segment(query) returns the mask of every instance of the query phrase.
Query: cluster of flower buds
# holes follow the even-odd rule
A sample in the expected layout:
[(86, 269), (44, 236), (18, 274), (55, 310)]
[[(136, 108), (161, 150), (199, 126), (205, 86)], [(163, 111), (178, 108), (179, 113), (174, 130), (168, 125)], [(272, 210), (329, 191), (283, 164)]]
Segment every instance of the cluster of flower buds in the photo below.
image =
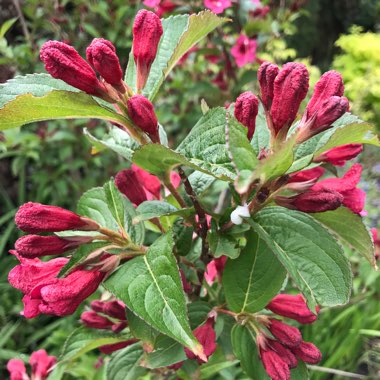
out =
[(17, 240), (15, 244), (16, 249), (10, 252), (16, 256), (20, 263), (9, 272), (8, 279), (12, 286), (22, 291), (24, 295), (23, 299), (24, 307), (23, 315), (27, 318), (33, 318), (42, 313), (60, 316), (71, 314), (75, 311), (82, 301), (95, 292), (108, 271), (115, 268), (113, 257), (118, 257), (101, 253), (94, 259), (93, 270), (85, 270), (83, 266), (75, 269), (64, 278), (56, 278), (64, 266), (68, 263), (69, 259), (64, 257), (56, 258), (49, 261), (42, 261), (38, 258), (44, 256), (60, 255), (93, 241), (94, 237), (90, 236), (74, 236), (61, 237), (54, 235), (36, 235), (40, 233), (78, 230), (83, 231), (99, 231), (100, 227), (95, 221), (59, 207), (30, 202), (21, 206), (16, 214), (15, 221), (19, 229), (33, 234), (24, 236)]
[(283, 196), (275, 196), (275, 202), (281, 206), (309, 213), (334, 210), (343, 205), (355, 213), (360, 214), (363, 210), (365, 202), (365, 192), (357, 187), (361, 177), (362, 167), (360, 164), (356, 163), (346, 172), (342, 178), (329, 178), (318, 181), (324, 172), (324, 168), (315, 168), (295, 173), (291, 175), (287, 184), (284, 188), (285, 189), (300, 193), (291, 197)]
[[(115, 47), (111, 42), (102, 38), (95, 38), (86, 50), (86, 62), (73, 47), (63, 42), (57, 41), (48, 41), (41, 47), (40, 58), (44, 62), (46, 70), (55, 78), (60, 79), (73, 86), (91, 95), (99, 97), (111, 103), (123, 104), (123, 109), (127, 109), (130, 120), (140, 129), (148, 135), (153, 142), (159, 142), (158, 123), (153, 104), (145, 97), (141, 95), (133, 95), (133, 91), (126, 84), (123, 80), (123, 74)], [(133, 54), (136, 66), (137, 75), (136, 82), (137, 92), (141, 92), (147, 81), (151, 66), (155, 59), (160, 39), (163, 33), (161, 21), (157, 15), (146, 10), (140, 10), (136, 16), (133, 27)], [(101, 79), (98, 79), (96, 72), (100, 75)]]
[[(290, 380), (290, 369), (298, 366), (298, 359), (310, 364), (316, 364), (320, 361), (322, 357), (321, 353), (315, 345), (309, 342), (303, 341), (301, 333), (298, 328), (289, 325), (275, 318), (264, 316), (261, 322), (267, 331), (261, 330), (257, 337), (257, 345), (259, 349), (260, 357), (266, 371), (271, 378), (275, 380)], [(282, 294), (275, 297), (266, 307), (269, 310), (278, 315), (296, 320), (302, 324), (309, 324), (314, 322), (317, 317), (308, 308), (302, 296), (303, 295), (290, 295)], [(315, 311), (318, 312), (319, 308)]]
[(111, 330), (116, 333), (121, 331), (129, 325), (126, 318), (125, 305), (120, 301), (114, 300), (105, 302), (100, 300), (96, 300), (91, 302), (90, 306), (92, 311), (86, 311), (81, 314), (81, 320), (84, 325), (90, 328)]
[[(120, 192), (126, 196), (136, 207), (146, 200), (161, 200), (161, 184), (159, 179), (155, 176), (147, 172), (133, 164), (130, 169), (121, 170), (115, 177), (115, 184)], [(171, 183), (176, 189), (180, 184), (181, 180), (179, 176), (176, 172), (172, 172), (170, 176)]]
[(27, 371), (25, 365), (23, 361), (19, 359), (12, 359), (8, 361), (7, 365), (7, 369), (10, 375), (10, 380), (44, 380), (48, 378), (49, 373), (54, 365), (56, 364), (56, 357), (52, 356), (49, 356), (45, 350), (41, 349), (32, 353), (29, 359), (29, 363), (31, 367), (31, 377), (28, 376)]

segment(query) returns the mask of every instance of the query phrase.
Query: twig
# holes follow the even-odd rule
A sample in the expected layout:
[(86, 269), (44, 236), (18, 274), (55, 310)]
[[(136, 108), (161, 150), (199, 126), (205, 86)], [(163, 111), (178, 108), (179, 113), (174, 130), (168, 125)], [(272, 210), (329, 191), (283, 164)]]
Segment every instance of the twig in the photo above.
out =
[(177, 190), (172, 184), (169, 178), (169, 180), (164, 181), (164, 184), (177, 201), (182, 208), (186, 208), (187, 206), (184, 200)]
[(20, 5), (19, 0), (12, 0), (14, 5), (21, 24), (22, 30), (25, 37), (28, 42), (31, 43), (31, 37), (23, 14)]
[(368, 377), (367, 376), (349, 372), (344, 371), (330, 368), (312, 365), (308, 365), (307, 367), (311, 370), (328, 373), (340, 376), (345, 377), (356, 379), (365, 379)]

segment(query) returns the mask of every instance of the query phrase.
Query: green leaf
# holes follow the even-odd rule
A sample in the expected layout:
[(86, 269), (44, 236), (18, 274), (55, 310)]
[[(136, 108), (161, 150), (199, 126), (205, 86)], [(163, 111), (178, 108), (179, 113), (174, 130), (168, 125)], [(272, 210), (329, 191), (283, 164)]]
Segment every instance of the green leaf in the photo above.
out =
[(207, 363), (202, 365), (200, 369), (200, 379), (203, 380), (209, 379), (218, 374), (223, 370), (230, 367), (234, 366), (240, 362), (237, 360), (227, 360), (223, 354), (220, 348), (215, 351), (215, 352), (209, 359)]
[(342, 240), (342, 243), (355, 250), (361, 255), (369, 261), (371, 265), (375, 268), (377, 267), (374, 252), (374, 245), (370, 233), (364, 224), (361, 217), (345, 207), (342, 207), (336, 210), (319, 213), (315, 213), (311, 215), (321, 223), (332, 233)]
[(214, 257), (218, 258), (224, 255), (232, 259), (236, 259), (240, 255), (240, 251), (239, 240), (232, 236), (225, 233), (219, 233), (215, 231), (210, 231), (208, 235), (208, 240), (210, 247), (210, 249), (213, 253)]
[[(204, 11), (197, 14), (190, 15), (179, 15), (162, 20), (163, 32), (160, 42), (156, 58), (152, 65), (147, 83), (142, 93), (151, 100), (155, 97), (164, 80), (175, 66), (178, 61), (189, 49), (217, 27), (228, 20), (219, 17), (209, 11)], [(126, 74), (126, 81), (129, 86), (136, 90), (136, 68), (134, 62), (133, 56), (131, 53)]]
[(187, 304), (189, 320), (190, 320), (190, 325), (192, 329), (193, 330), (202, 324), (207, 320), (207, 316), (210, 311), (212, 310), (212, 308), (209, 303), (202, 301), (194, 301), (192, 302)]
[(270, 132), (268, 128), (266, 120), (265, 111), (261, 102), (260, 101), (258, 114), (256, 118), (256, 122), (255, 131), (251, 141), (251, 145), (252, 145), (255, 151), (257, 156), (259, 155), (262, 149), (268, 149), (270, 142)]
[(110, 180), (110, 181), (106, 183), (103, 187), (107, 204), (108, 207), (112, 215), (116, 221), (120, 229), (124, 229), (124, 225), (126, 209), (125, 211), (124, 207), (124, 203), (123, 198), (124, 198), (115, 185), (114, 180)]
[(179, 362), (183, 361), (187, 359), (185, 352), (181, 344), (171, 338), (164, 335), (160, 335), (157, 339), (154, 351), (146, 355), (144, 362), (145, 366), (152, 369), (157, 368), (166, 367)]
[(193, 335), (187, 317), (185, 300), (178, 268), (172, 250), (174, 242), (171, 234), (166, 234), (157, 239), (144, 257), (136, 257), (119, 268), (105, 283), (105, 287), (119, 299), (126, 303), (128, 308), (154, 328), (201, 355), (202, 347)]
[(328, 150), (342, 145), (355, 143), (375, 145), (376, 146), (380, 146), (380, 142), (375, 130), (375, 127), (369, 124), (365, 123), (354, 123), (341, 128), (336, 129), (334, 133), (328, 140), (328, 141), (321, 146), (319, 144), (317, 149), (314, 155), (317, 156), (324, 152)]
[(281, 289), (286, 276), (286, 272), (282, 265), (263, 239), (260, 239), (256, 233), (250, 230), (247, 234), (247, 243), (240, 255), (236, 260), (227, 260), (223, 275), (223, 287), (229, 309), (235, 312), (243, 312), (254, 313), (262, 310)]
[(17, 17), (6, 20), (6, 21), (3, 22), (0, 28), (0, 39), (4, 38), (5, 34), (10, 30), (13, 25), (18, 19)]
[(259, 380), (270, 380), (259, 358), (258, 353), (256, 342), (256, 339), (253, 332), (246, 327), (241, 325), (235, 325), (232, 330), (231, 335), (232, 344), (235, 356), (240, 360), (241, 367), (250, 379)]
[(0, 110), (0, 130), (18, 127), (30, 123), (40, 121), (56, 119), (91, 118), (101, 119), (123, 124), (126, 120), (123, 116), (112, 111), (107, 108), (102, 106), (89, 95), (81, 92), (61, 91), (54, 90), (41, 97), (36, 97), (29, 93), (21, 95), (4, 105)]
[(139, 365), (142, 359), (143, 359), (144, 351), (140, 343), (135, 343), (113, 353), (110, 360), (106, 366), (106, 378), (110, 380), (135, 380), (139, 378), (145, 374), (147, 370)]
[(93, 152), (96, 153), (101, 151), (106, 148), (110, 149), (129, 161), (132, 161), (132, 157), (134, 152), (140, 145), (125, 131), (115, 126), (111, 126), (107, 134), (106, 134), (100, 139), (98, 139), (89, 132), (87, 128), (84, 129), (84, 134), (89, 140), (94, 147)]
[(298, 360), (298, 364), (296, 368), (291, 369), (291, 380), (306, 380), (310, 379), (310, 378), (307, 367), (305, 363), (299, 359)]
[(193, 128), (177, 149), (177, 152), (182, 154), (194, 164), (211, 173), (216, 177), (228, 181), (236, 178), (236, 170), (231, 160), (230, 155), (227, 149), (226, 140), (226, 109), (219, 107), (210, 110), (203, 116)]
[(319, 223), (315, 221), (313, 217), (305, 213), (280, 207), (269, 207), (259, 211), (250, 223), (258, 234), (267, 244), (277, 256), (293, 279), (297, 286), (306, 298), (310, 309), (314, 310), (316, 305), (327, 306), (335, 306), (347, 303), (350, 295), (352, 278), (349, 261), (344, 257), (342, 249), (330, 233)]
[(134, 337), (140, 340), (145, 344), (149, 344), (153, 348), (157, 337), (159, 334), (159, 332), (155, 330), (142, 319), (136, 315), (128, 309), (126, 309), (128, 324), (130, 331)]
[(125, 336), (117, 335), (112, 333), (98, 330), (91, 329), (87, 329), (83, 327), (79, 327), (68, 337), (63, 347), (60, 357), (60, 361), (72, 361), (76, 359), (90, 351), (104, 345), (117, 343), (125, 341), (129, 338)]
[(194, 192), (197, 196), (201, 196), (214, 182), (216, 178), (212, 176), (198, 171), (195, 171), (189, 175), (188, 178)]
[(180, 216), (188, 216), (194, 214), (194, 209), (178, 209), (170, 204), (166, 202), (162, 201), (145, 201), (138, 206), (136, 210), (137, 214), (133, 221), (143, 221), (158, 217), (165, 216), (179, 215)]
[(109, 242), (101, 241), (103, 242), (97, 242), (80, 246), (73, 254), (69, 261), (63, 266), (58, 275), (58, 278), (64, 277), (70, 273), (72, 269), (76, 268), (78, 266), (92, 253), (99, 250), (102, 251), (105, 246), (109, 245)]

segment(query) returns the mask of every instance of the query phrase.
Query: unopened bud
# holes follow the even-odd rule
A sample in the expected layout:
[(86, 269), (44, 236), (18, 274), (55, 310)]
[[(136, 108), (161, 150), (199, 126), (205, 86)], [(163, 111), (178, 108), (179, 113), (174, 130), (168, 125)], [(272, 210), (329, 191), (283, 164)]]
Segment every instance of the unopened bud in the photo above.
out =
[(321, 154), (312, 161), (317, 162), (328, 162), (334, 165), (340, 166), (344, 165), (345, 161), (353, 159), (363, 151), (363, 144), (347, 144), (337, 147), (333, 148)]
[(104, 79), (107, 82), (117, 88), (120, 92), (126, 92), (122, 82), (122, 71), (119, 60), (116, 54), (116, 50), (114, 46), (110, 41), (100, 38), (95, 38), (87, 49), (86, 52), (86, 56), (88, 61), (98, 72)]
[(121, 320), (126, 320), (125, 306), (123, 302), (115, 300), (111, 301), (109, 301), (104, 303), (103, 308), (103, 313), (106, 314), (111, 317), (114, 318)]
[(310, 213), (323, 212), (328, 211), (335, 210), (342, 205), (344, 197), (340, 193), (336, 191), (330, 190), (320, 190), (316, 191), (307, 191), (292, 197), (287, 197), (277, 196), (274, 201), (279, 205), (292, 209), (298, 210), (306, 213)]
[(257, 97), (251, 92), (248, 91), (241, 94), (236, 100), (235, 104), (234, 115), (238, 121), (248, 129), (247, 138), (251, 140), (255, 130), (256, 117), (258, 113), (258, 106), (259, 102)]
[[(284, 317), (290, 318), (295, 320), (302, 324), (309, 324), (314, 322), (318, 317), (312, 313), (307, 306), (305, 300), (301, 294), (296, 295), (280, 294), (276, 296), (272, 299), (272, 301), (265, 307), (274, 313)], [(317, 307), (316, 312), (319, 312), (319, 307)]]
[(100, 312), (103, 313), (104, 306), (105, 302), (99, 300), (95, 300), (90, 303), (90, 305), (91, 309), (96, 312)]
[(309, 85), (309, 75), (306, 66), (300, 63), (295, 63), (291, 62), (284, 65), (282, 69), (277, 76), (274, 82), (274, 95), (271, 110), (274, 132), (276, 136), (282, 129), (284, 136), (295, 119), (301, 103), (304, 98), (306, 97)]
[(90, 311), (86, 312), (83, 312), (81, 316), (81, 320), (84, 325), (91, 328), (102, 329), (110, 329), (113, 324), (113, 322), (107, 318), (99, 315), (96, 312)]
[(128, 112), (129, 116), (136, 126), (137, 126), (146, 133), (147, 133), (153, 142), (159, 142), (158, 121), (155, 113), (153, 104), (145, 97), (141, 95), (134, 95), (128, 99), (127, 104)]
[(344, 91), (344, 87), (342, 78), (341, 74), (333, 70), (331, 70), (323, 74), (319, 80), (316, 84), (313, 94), (307, 106), (306, 110), (306, 114), (308, 119), (319, 110), (323, 103), (332, 96), (343, 96)]
[(266, 371), (270, 378), (274, 380), (290, 380), (290, 370), (288, 365), (286, 361), (282, 359), (280, 355), (274, 351), (270, 349), (267, 350), (261, 347), (260, 348), (260, 354), (261, 360)]
[(294, 173), (290, 174), (289, 178), (288, 183), (304, 182), (311, 181), (316, 181), (324, 174), (325, 170), (324, 168), (320, 167), (315, 167), (315, 168), (304, 170)]
[(293, 327), (276, 319), (270, 319), (270, 323), (268, 326), (268, 328), (274, 337), (280, 341), (283, 344), (288, 347), (294, 347), (300, 344), (302, 340), (302, 336), (300, 330), (295, 327)]
[(275, 79), (279, 72), (279, 68), (276, 65), (269, 62), (264, 62), (260, 67), (258, 71), (258, 80), (260, 85), (261, 93), (261, 97), (264, 107), (268, 110), (270, 110), (273, 99), (274, 83)]
[(151, 66), (156, 57), (158, 45), (163, 32), (162, 24), (160, 18), (155, 13), (145, 10), (140, 10), (136, 16), (133, 27), (133, 53), (137, 71), (137, 90), (139, 91), (144, 88), (149, 75)]
[(147, 200), (147, 198), (144, 189), (140, 183), (138, 178), (135, 172), (131, 169), (126, 169), (121, 171), (116, 175), (115, 180), (115, 184), (119, 191), (123, 194), (136, 206)]
[(133, 338), (126, 341), (110, 344), (109, 344), (99, 347), (99, 350), (104, 354), (109, 355), (114, 352), (121, 349), (131, 345), (137, 342), (138, 340)]
[(295, 347), (291, 349), (293, 353), (303, 361), (306, 363), (311, 364), (317, 364), (321, 361), (322, 357), (322, 355), (319, 349), (313, 344), (309, 342), (304, 342), (304, 341), (297, 347)]
[(99, 229), (97, 223), (89, 219), (80, 216), (68, 210), (55, 206), (44, 205), (39, 203), (29, 202), (20, 207), (15, 216), (15, 221), (18, 228), (26, 232), (32, 233), (51, 232), (56, 232), (68, 230), (80, 230), (95, 231)]
[(297, 357), (294, 355), (292, 351), (284, 346), (280, 343), (274, 340), (270, 339), (268, 339), (268, 344), (270, 347), (272, 349), (288, 364), (289, 368), (293, 368), (297, 367), (298, 363)]
[(91, 242), (94, 239), (91, 237), (80, 236), (74, 237), (66, 237), (62, 238), (54, 235), (52, 236), (27, 235), (18, 239), (15, 244), (15, 247), (17, 251), (21, 256), (29, 258), (33, 258), (50, 255), (57, 255), (62, 254), (70, 250), (77, 248), (79, 245)]
[(46, 70), (55, 78), (63, 80), (70, 85), (79, 89), (89, 94), (101, 97), (105, 95), (103, 88), (91, 66), (83, 59), (73, 47), (62, 42), (58, 41), (48, 41), (42, 45), (40, 53), (40, 59), (44, 62)]
[(332, 96), (324, 101), (321, 105), (320, 109), (316, 113), (316, 117), (313, 126), (310, 128), (314, 131), (320, 132), (328, 128), (338, 119), (345, 113), (349, 110), (349, 103), (347, 98), (343, 97), (336, 96)]
[(114, 333), (118, 333), (125, 329), (128, 325), (129, 324), (125, 321), (121, 321), (123, 322), (114, 323), (116, 324), (112, 325), (111, 329)]

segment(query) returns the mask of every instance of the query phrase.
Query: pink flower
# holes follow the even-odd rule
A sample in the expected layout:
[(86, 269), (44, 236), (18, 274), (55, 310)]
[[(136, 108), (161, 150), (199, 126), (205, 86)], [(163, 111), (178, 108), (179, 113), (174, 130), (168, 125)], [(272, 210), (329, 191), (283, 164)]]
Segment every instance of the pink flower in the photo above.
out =
[(41, 380), (48, 378), (49, 370), (57, 363), (56, 357), (52, 356), (48, 356), (47, 352), (43, 349), (41, 349), (32, 353), (30, 357), (29, 362), (32, 368), (32, 379)]
[(211, 261), (207, 266), (206, 273), (205, 271), (204, 277), (207, 283), (211, 286), (214, 282), (216, 278), (221, 279), (221, 278), (227, 258), (226, 256), (222, 256), (219, 258), (217, 258)]
[(329, 162), (336, 166), (343, 166), (347, 160), (350, 160), (354, 158), (358, 155), (363, 151), (363, 144), (348, 144), (340, 146), (331, 149), (321, 154), (312, 161), (317, 162)]
[(10, 380), (29, 380), (29, 376), (27, 374), (25, 365), (23, 361), (19, 359), (12, 359), (8, 361), (7, 365), (7, 369), (10, 374)]
[(158, 7), (158, 8), (156, 11), (157, 16), (160, 17), (169, 12), (172, 12), (178, 5), (169, 0), (163, 0)]
[(376, 228), (371, 228), (371, 232), (375, 248), (375, 258), (376, 260), (379, 258), (380, 254), (380, 239), (378, 235), (378, 232)]
[(155, 8), (155, 7), (159, 6), (159, 5), (161, 1), (162, 0), (144, 0), (143, 3), (146, 6), (151, 8)]
[(247, 35), (241, 34), (232, 48), (231, 53), (235, 60), (238, 67), (242, 67), (249, 63), (255, 62), (256, 58), (257, 41), (254, 39), (250, 39)]
[(360, 180), (362, 170), (362, 166), (359, 164), (354, 164), (345, 174), (342, 178), (331, 178), (325, 179), (315, 184), (310, 190), (316, 191), (323, 190), (330, 190), (338, 192), (343, 196), (343, 205), (350, 209), (355, 213), (359, 214), (364, 208), (365, 200), (366, 195), (364, 191), (356, 187)]
[(290, 179), (289, 177), (288, 183), (316, 181), (324, 174), (325, 170), (324, 168), (319, 167), (315, 167), (315, 168), (304, 170), (294, 173), (290, 174)]
[(232, 0), (204, 0), (204, 6), (212, 11), (217, 14), (219, 14), (223, 12), (226, 9), (232, 6), (231, 1)]

